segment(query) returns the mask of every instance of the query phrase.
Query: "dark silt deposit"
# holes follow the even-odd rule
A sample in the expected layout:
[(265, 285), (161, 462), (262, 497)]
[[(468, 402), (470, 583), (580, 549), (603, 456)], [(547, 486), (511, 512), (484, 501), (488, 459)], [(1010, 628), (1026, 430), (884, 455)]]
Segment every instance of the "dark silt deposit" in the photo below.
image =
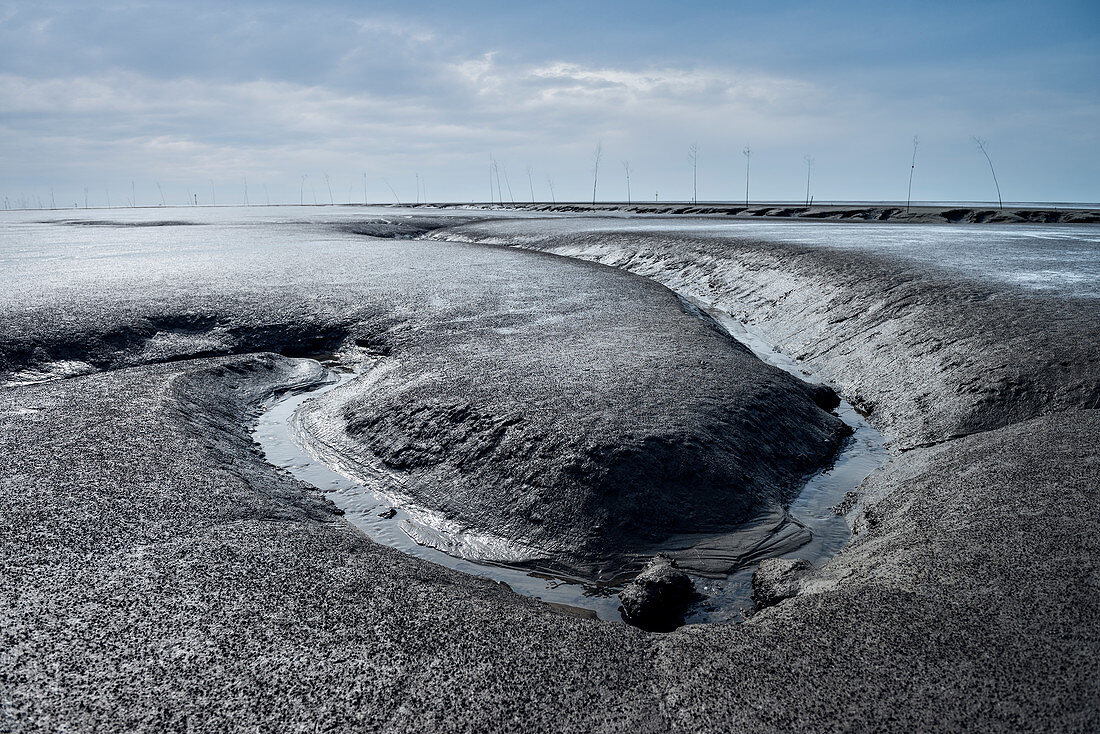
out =
[[(109, 213), (126, 226), (44, 224), (7, 213), (0, 234), (0, 438), (0, 728), (15, 731), (293, 729), (440, 731), (1090, 730), (1100, 698), (1100, 586), (1097, 582), (1100, 318), (1086, 283), (1035, 288), (881, 248), (785, 241), (683, 220), (671, 226), (623, 217), (471, 221), (486, 213), (347, 210), (225, 210)], [(864, 408), (898, 453), (843, 503), (853, 540), (829, 561), (808, 568), (787, 558), (762, 564), (759, 608), (742, 624), (695, 624), (662, 634), (567, 614), (495, 583), (371, 542), (317, 489), (266, 462), (250, 424), (275, 394), (314, 387), (325, 377), (311, 357), (330, 352), (366, 368), (362, 376), (324, 394), (302, 416), (303, 427), (324, 452), (390, 478), (390, 491), (457, 524), (576, 569), (644, 562), (696, 519), (722, 530), (746, 514), (795, 502), (800, 481), (832, 453), (844, 429), (826, 410), (828, 395), (756, 360), (657, 283), (746, 324)], [(609, 498), (641, 491), (679, 513), (654, 512)], [(463, 239), (594, 260), (656, 281), (561, 257), (455, 242)], [(403, 216), (395, 237), (355, 234), (356, 228)], [(1087, 258), (1090, 244), (1076, 235), (1069, 244)], [(434, 492), (436, 482), (453, 482), (459, 495)]]
[(416, 349), (385, 357), (366, 375), (305, 405), (301, 423), (312, 451), (354, 476), (381, 475), (383, 493), (443, 515), (450, 528), (441, 539), (428, 535), (424, 540), (470, 558), (510, 563), (525, 562), (585, 576), (611, 577), (633, 568), (673, 534), (726, 532), (765, 509), (790, 500), (806, 476), (835, 452), (845, 432), (842, 422), (815, 405), (812, 389), (760, 360), (649, 281), (560, 264), (578, 290), (601, 289), (599, 309), (570, 302), (565, 313), (520, 314), (509, 306), (471, 330), (468, 324), (422, 325)]
[[(504, 209), (535, 212), (608, 215), (623, 214), (686, 217), (732, 217), (757, 220), (768, 219), (835, 221), (927, 223), (980, 223), (1012, 224), (1031, 223), (1052, 224), (1057, 223), (1100, 224), (1100, 209), (1073, 204), (1062, 206), (1048, 204), (995, 206), (991, 204), (945, 205), (926, 204), (909, 206), (889, 202), (801, 205), (786, 203), (755, 203), (747, 205), (727, 202), (684, 202), (650, 203), (600, 202), (596, 203), (542, 203), (513, 205)], [(488, 208), (501, 208), (498, 204)]]
[(685, 611), (697, 596), (692, 579), (670, 559), (657, 555), (639, 574), (626, 585), (620, 594), (625, 619), (641, 628), (653, 631), (670, 631), (683, 624)]

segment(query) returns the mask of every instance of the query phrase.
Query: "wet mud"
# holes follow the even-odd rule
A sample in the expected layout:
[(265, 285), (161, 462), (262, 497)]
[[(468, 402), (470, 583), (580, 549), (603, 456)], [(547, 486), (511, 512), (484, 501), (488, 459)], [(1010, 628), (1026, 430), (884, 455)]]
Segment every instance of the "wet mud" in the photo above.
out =
[[(544, 317), (522, 287), (533, 262), (547, 263), (540, 298), (580, 293), (595, 301), (604, 289), (582, 288), (568, 261), (472, 245), (458, 277), (444, 260), (458, 246), (417, 240), (370, 240), (334, 230), (302, 246), (314, 223), (232, 227), (234, 248), (208, 245), (221, 227), (80, 227), (5, 223), (0, 370), (9, 386), (0, 388), (0, 653), (2, 727), (23, 731), (330, 727), (402, 731), (508, 729), (518, 720), (555, 731), (632, 730), (1088, 730), (1095, 720), (1099, 599), (1093, 571), (1099, 536), (1096, 310), (1088, 299), (1036, 292), (885, 254), (667, 232), (640, 237), (542, 230), (533, 224), (466, 224), (426, 235), (523, 245), (631, 270), (745, 321), (863, 408), (900, 454), (843, 503), (854, 539), (821, 567), (759, 579), (769, 604), (740, 624), (691, 625), (663, 635), (567, 614), (494, 583), (370, 542), (315, 488), (273, 467), (253, 442), (249, 425), (271, 395), (317, 379), (262, 344), (307, 348), (312, 332), (332, 336), (333, 345), (396, 360), (438, 340), (439, 331), (418, 332), (419, 315), (431, 311), (430, 323), (515, 329), (515, 310), (532, 326)], [(482, 298), (470, 305), (461, 296), (462, 281), (478, 282)], [(307, 324), (292, 340), (278, 336), (286, 324)], [(393, 426), (415, 426), (415, 418), (397, 413)], [(455, 378), (446, 375), (429, 384), (428, 395)], [(423, 286), (392, 286), (414, 275)], [(106, 244), (109, 257), (84, 257)]]

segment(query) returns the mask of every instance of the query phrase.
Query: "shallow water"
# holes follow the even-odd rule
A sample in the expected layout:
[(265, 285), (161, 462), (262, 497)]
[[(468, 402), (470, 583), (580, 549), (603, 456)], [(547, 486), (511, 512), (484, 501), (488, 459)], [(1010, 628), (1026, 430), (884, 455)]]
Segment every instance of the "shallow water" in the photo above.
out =
[[(349, 521), (376, 542), (452, 569), (505, 583), (516, 592), (546, 601), (568, 612), (609, 621), (622, 621), (617, 594), (621, 586), (591, 582), (518, 568), (476, 562), (446, 554), (437, 548), (418, 544), (414, 537), (436, 534), (421, 524), (431, 513), (397, 503), (375, 487), (348, 477), (310, 455), (296, 426), (295, 413), (302, 404), (359, 376), (365, 371), (331, 363), (330, 381), (314, 389), (287, 394), (275, 399), (259, 418), (253, 435), (270, 463), (327, 492)], [(882, 436), (845, 400), (836, 413), (854, 429), (833, 464), (812, 476), (786, 511), (812, 534), (810, 541), (792, 552), (776, 554), (780, 557), (802, 558), (818, 565), (839, 551), (851, 536), (847, 521), (831, 509), (889, 458)], [(760, 559), (755, 556), (725, 579), (692, 576), (704, 600), (694, 606), (686, 620), (688, 624), (739, 621), (752, 606), (751, 576)], [(747, 345), (764, 361), (788, 371), (807, 381), (816, 382), (794, 359), (774, 350), (758, 332), (705, 303), (691, 302), (709, 314), (733, 337)]]
[[(846, 519), (832, 509), (890, 458), (883, 436), (843, 397), (835, 413), (854, 430), (834, 462), (811, 478), (787, 509), (792, 516), (812, 531), (812, 541), (796, 550), (778, 557), (804, 559), (817, 566), (840, 551), (852, 535)], [(757, 564), (751, 564), (735, 572), (723, 580), (696, 578), (696, 586), (707, 599), (692, 610), (687, 619), (688, 624), (738, 620), (743, 617), (743, 610), (751, 610), (751, 579)], [(694, 304), (708, 313), (732, 336), (750, 348), (763, 361), (785, 370), (807, 382), (818, 384), (823, 382), (803, 369), (798, 361), (776, 349), (752, 326), (743, 324), (730, 314), (705, 303), (693, 300)]]
[(348, 520), (374, 541), (445, 567), (504, 583), (518, 593), (569, 607), (584, 616), (596, 615), (605, 620), (620, 620), (613, 589), (573, 583), (567, 579), (538, 577), (527, 571), (479, 563), (449, 555), (433, 547), (417, 544), (409, 533), (417, 523), (419, 513), (398, 505), (379, 491), (337, 472), (308, 453), (295, 426), (295, 411), (306, 401), (338, 387), (363, 373), (363, 369), (354, 369), (330, 363), (330, 382), (313, 389), (286, 394), (274, 400), (259, 418), (253, 434), (269, 462), (289, 471), (293, 476), (326, 491)]
[[(672, 231), (891, 254), (961, 272), (972, 278), (1013, 284), (1032, 290), (1079, 297), (1100, 297), (1100, 224), (910, 224), (890, 222), (838, 222), (797, 220), (765, 221), (638, 215), (560, 215), (519, 210), (449, 209), (347, 206), (319, 207), (176, 207), (133, 209), (0, 211), (0, 283), (19, 292), (25, 288), (20, 280), (50, 278), (41, 272), (43, 264), (68, 269), (74, 261), (129, 259), (151, 254), (178, 259), (199, 251), (215, 257), (249, 249), (267, 236), (279, 240), (289, 224), (336, 223), (374, 217), (431, 216), (544, 219), (548, 227), (573, 231)], [(215, 225), (184, 234), (178, 232), (183, 224)], [(173, 249), (167, 253), (157, 240), (171, 241)], [(234, 228), (235, 239), (224, 238), (224, 228)], [(152, 225), (164, 224), (165, 236), (159, 236)], [(139, 230), (128, 234), (119, 231), (126, 228)]]

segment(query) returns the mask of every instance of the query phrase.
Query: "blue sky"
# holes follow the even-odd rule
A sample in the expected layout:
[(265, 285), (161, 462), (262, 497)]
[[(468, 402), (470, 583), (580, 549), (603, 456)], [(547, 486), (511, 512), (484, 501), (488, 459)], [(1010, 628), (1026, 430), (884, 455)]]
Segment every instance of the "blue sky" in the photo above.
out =
[(251, 203), (327, 200), (370, 200), (415, 199), (418, 174), (430, 200), (487, 200), (490, 156), (500, 161), (505, 199), (548, 199), (581, 200), (591, 197), (593, 149), (602, 141), (599, 198), (626, 198), (624, 161), (630, 162), (633, 199), (685, 200), (693, 194), (688, 145), (698, 144), (700, 200), (743, 199), (746, 144), (753, 148), (750, 196), (756, 200), (797, 200), (806, 194), (806, 156), (812, 157), (811, 192), (817, 200), (904, 200), (914, 134), (920, 137), (913, 195), (916, 200), (988, 200), (996, 198), (989, 170), (970, 137), (985, 138), (1006, 200), (1100, 202), (1100, 5), (1085, 2), (823, 3), (796, 2), (318, 3), (107, 2), (0, 2), (0, 195), (10, 201), (77, 202), (125, 204), (133, 189), (139, 204), (211, 199), (211, 180), (219, 203), (241, 203), (247, 177)]

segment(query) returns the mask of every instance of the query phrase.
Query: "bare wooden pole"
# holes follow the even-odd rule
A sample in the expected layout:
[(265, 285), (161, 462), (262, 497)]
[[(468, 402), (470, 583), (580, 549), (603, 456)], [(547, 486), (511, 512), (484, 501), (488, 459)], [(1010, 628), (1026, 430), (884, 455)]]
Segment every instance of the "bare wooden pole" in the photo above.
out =
[(749, 195), (749, 178), (751, 158), (752, 151), (750, 146), (747, 145), (742, 152), (746, 159), (745, 193), (745, 206), (748, 207), (750, 198)]
[(692, 143), (689, 147), (689, 160), (692, 166), (693, 176), (693, 193), (692, 202), (693, 204), (697, 203), (697, 172), (698, 146), (696, 143)]
[(913, 177), (915, 170), (915, 161), (918, 145), (918, 136), (913, 136), (913, 150), (911, 164), (911, 168), (907, 196), (906, 212), (908, 213), (910, 209)]
[(598, 142), (598, 143), (594, 153), (594, 171), (592, 204), (595, 206), (597, 194), (598, 173), (600, 162), (602, 158), (602, 141)]
[(1003, 203), (993, 164), (986, 148), (986, 142), (976, 137), (971, 138), (980, 151), (985, 157), (990, 168), (997, 192), (999, 208), (1003, 210)]

